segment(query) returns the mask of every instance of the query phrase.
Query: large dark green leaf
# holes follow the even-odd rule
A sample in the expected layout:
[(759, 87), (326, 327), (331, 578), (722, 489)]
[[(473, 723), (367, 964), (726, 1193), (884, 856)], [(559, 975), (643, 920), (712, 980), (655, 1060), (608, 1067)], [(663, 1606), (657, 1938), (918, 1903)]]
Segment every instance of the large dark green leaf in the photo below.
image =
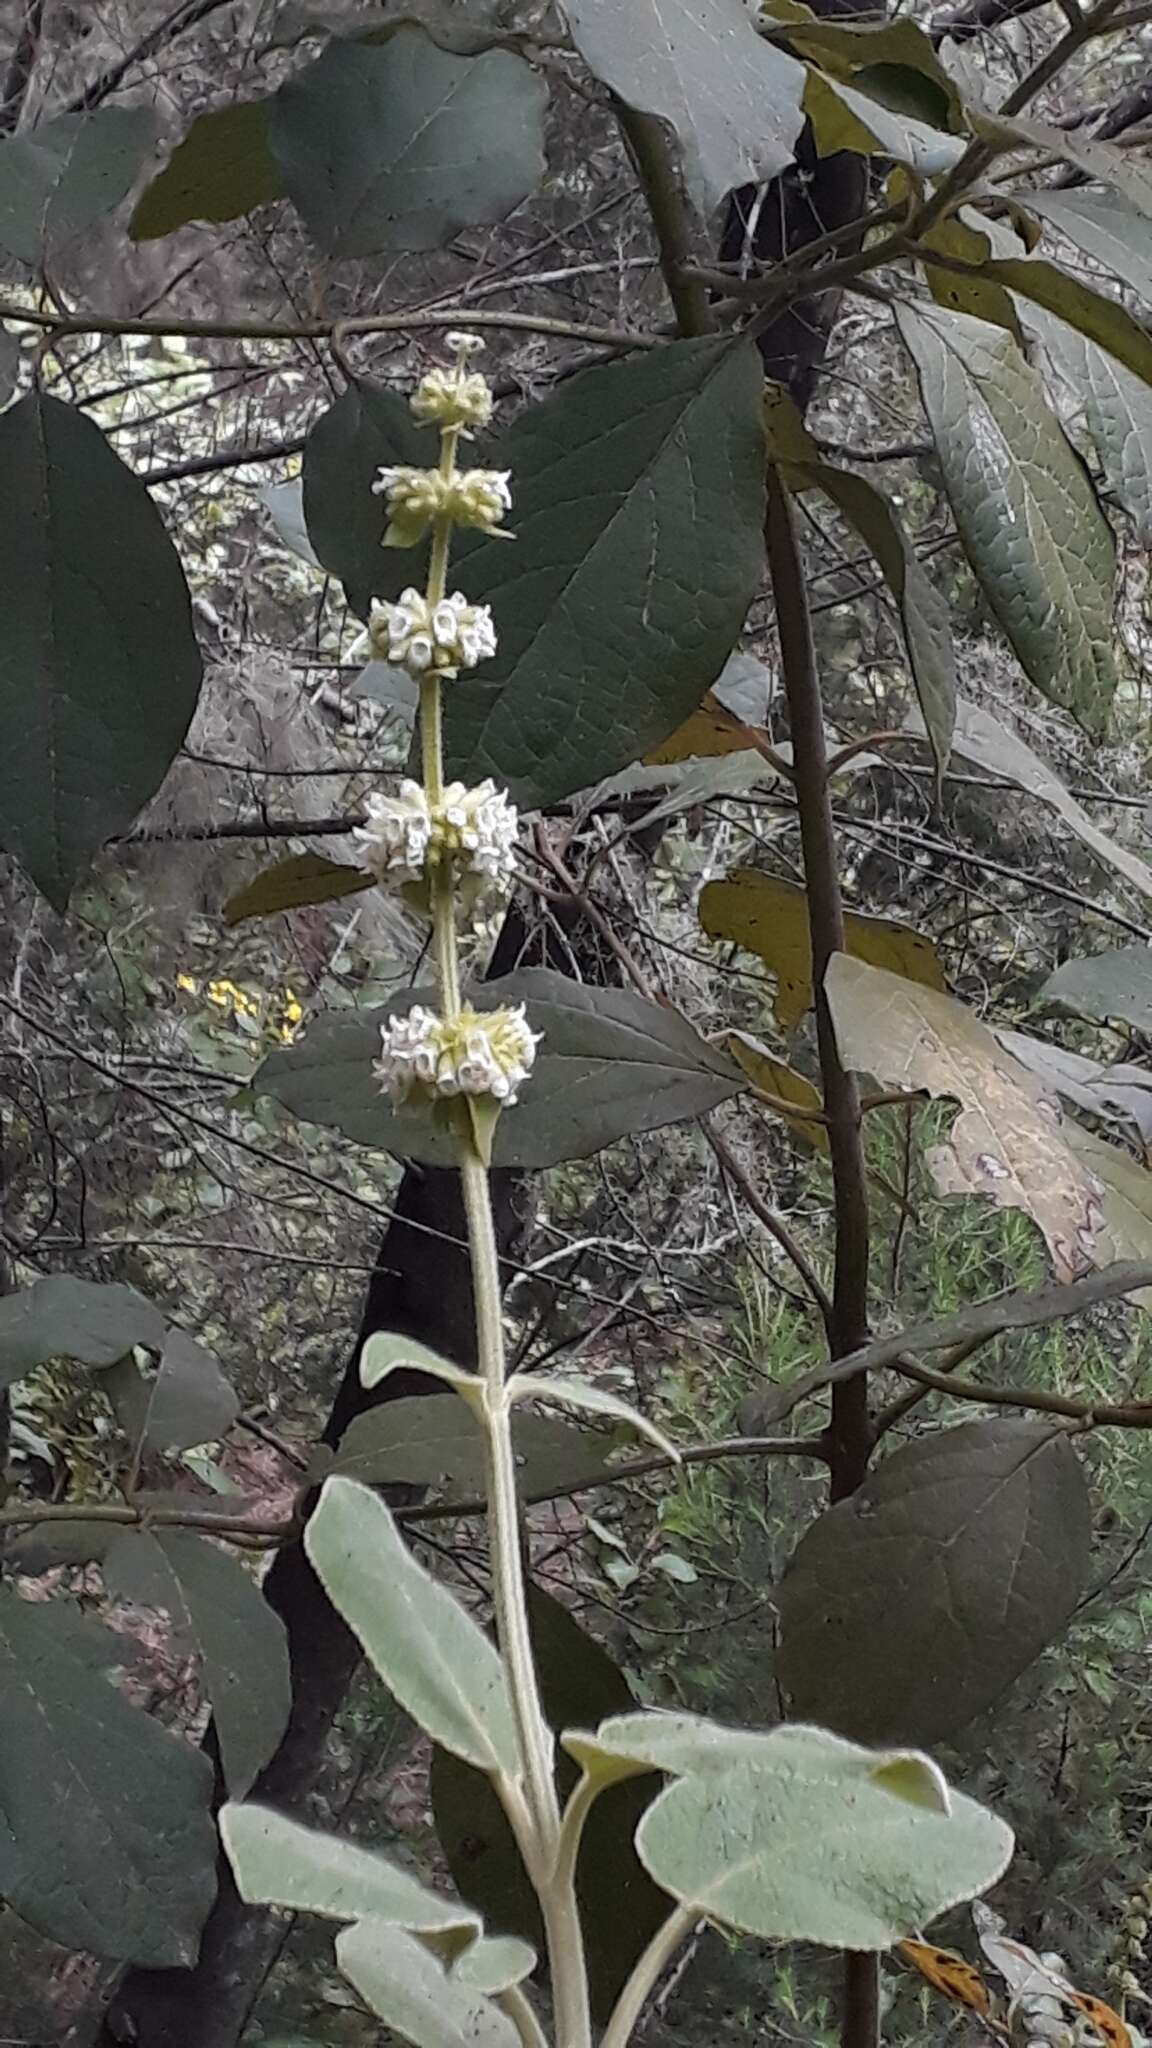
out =
[(23, 1377), (41, 1363), (54, 1358), (69, 1358), (96, 1369), (111, 1367), (137, 1345), (157, 1350), (164, 1342), (165, 1322), (158, 1308), (124, 1284), (88, 1282), (69, 1275), (52, 1275), (0, 1300), (0, 1389)]
[[(479, 1421), (462, 1401), (415, 1395), (387, 1402), (355, 1418), (343, 1435), (334, 1460), (325, 1467), (326, 1474), (347, 1476), (372, 1485), (398, 1481), (432, 1488), (447, 1502), (483, 1499), (486, 1487), (485, 1439)], [(517, 1412), (512, 1423), (520, 1488), (527, 1498), (559, 1488), (593, 1485), (608, 1477), (605, 1437), (556, 1420)]]
[(1086, 474), (1048, 404), (1040, 378), (1008, 334), (966, 314), (905, 306), (896, 311), (900, 332), (914, 359), (946, 489), (967, 555), (1001, 624), (1031, 680), (1093, 735), (1103, 731), (1116, 682), (1112, 645), (1113, 540)]
[[(587, 1821), (576, 1879), (588, 1949), (593, 2007), (598, 2020), (605, 2019), (634, 1962), (668, 1911), (668, 1899), (643, 1870), (633, 1846), (634, 1831), (660, 1781), (648, 1775), (609, 1788), (600, 1796)], [(543, 1936), (537, 1903), (498, 1799), (485, 1775), (443, 1750), (434, 1751), (431, 1784), (435, 1826), (459, 1894), (481, 1912), (489, 1932), (520, 1935), (542, 1951)], [(533, 1645), (546, 1717), (553, 1728), (595, 1728), (606, 1716), (629, 1712), (636, 1705), (626, 1678), (603, 1647), (581, 1629), (567, 1609), (533, 1585), (528, 1594)], [(580, 1772), (563, 1751), (558, 1753), (557, 1777), (562, 1796), (567, 1796)]]
[(469, 58), (441, 50), (419, 27), (400, 28), (382, 45), (332, 41), (315, 62), (286, 81), (269, 106), (270, 145), (287, 190), (315, 241), (333, 257), (367, 256), (385, 251), (430, 249), (444, 245), (464, 226), (499, 221), (536, 188), (543, 174), (543, 119), (548, 97), (546, 83), (519, 57), (499, 48)]
[(303, 458), (303, 507), (308, 537), (320, 563), (342, 580), (350, 605), (363, 617), (372, 597), (394, 597), (409, 582), (423, 588), (427, 550), (383, 549), (385, 522), (381, 499), (371, 490), (379, 468), (385, 465), (434, 466), (439, 456), (436, 431), (418, 426), (406, 401), (397, 392), (361, 380), (351, 383), (309, 431)]
[[(538, 1168), (589, 1155), (628, 1133), (650, 1130), (707, 1111), (746, 1086), (745, 1076), (723, 1053), (704, 1042), (680, 1015), (628, 991), (593, 989), (549, 970), (531, 970), (476, 988), (469, 998), (483, 1009), (524, 1001), (531, 1028), (544, 1034), (530, 1079), (517, 1106), (499, 1117), (494, 1152), (496, 1163)], [(314, 1020), (301, 1043), (269, 1054), (253, 1083), (304, 1120), (333, 1126), (358, 1142), (434, 1164), (452, 1164), (457, 1156), (455, 1140), (419, 1113), (393, 1110), (372, 1072), (382, 1021), (394, 1010), (428, 998), (428, 991), (412, 991), (390, 1008), (326, 1014)]]
[(826, 1511), (801, 1539), (778, 1590), (782, 1637), (777, 1668), (793, 1714), (864, 1742), (934, 1742), (954, 1733), (995, 1700), (1068, 1622), (1083, 1586), (1090, 1560), (1091, 1521), (1086, 1481), (1067, 1435), (1041, 1420), (970, 1423), (908, 1444), (883, 1461), (852, 1497)]
[(226, 1783), (231, 1797), (242, 1797), (275, 1751), (287, 1722), (292, 1697), (284, 1624), (263, 1597), (253, 1577), (236, 1557), (191, 1531), (177, 1529), (124, 1530), (106, 1555), (102, 1571), (109, 1596), (167, 1612), (181, 1653), (198, 1657), (203, 1690), (212, 1707)]
[(32, 393), (0, 416), (0, 616), (0, 839), (58, 910), (64, 908), (77, 875), (108, 837), (126, 828), (159, 786), (185, 735), (197, 701), (202, 669), (182, 567), (148, 493), (83, 414), (42, 393)]
[(32, 1926), (64, 1946), (157, 1967), (189, 1966), (194, 1961), (198, 1932), (216, 1891), (216, 1843), (210, 1816), (212, 1768), (204, 1754), (129, 1706), (102, 1674), (121, 1660), (120, 1644), (107, 1631), (63, 1602), (29, 1603), (0, 1588), (0, 1893)]
[(1134, 945), (1064, 962), (1047, 980), (1039, 992), (1041, 997), (1082, 1015), (1106, 1022), (1126, 1023), (1141, 1034), (1152, 1034), (1152, 947)]
[(705, 340), (674, 343), (653, 353), (585, 371), (552, 400), (521, 415), (499, 449), (500, 466), (512, 469), (514, 543), (485, 537), (460, 556), (451, 581), (493, 606), (500, 651), (478, 681), (461, 681), (447, 694), (445, 731), (450, 770), (470, 783), (490, 774), (524, 806), (552, 803), (632, 763), (676, 730), (724, 668), (762, 574), (764, 444), (761, 363), (753, 343)]
[(225, 222), (246, 214), (257, 206), (284, 197), (284, 183), (268, 142), (267, 100), (240, 101), (202, 114), (195, 119), (163, 169), (144, 190), (131, 218), (130, 235), (137, 242), (164, 236), (192, 221)]
[(666, 120), (677, 134), (689, 191), (702, 213), (710, 212), (735, 186), (770, 179), (792, 161), (802, 121), (803, 66), (758, 36), (750, 10), (737, 0), (583, 0), (563, 0), (573, 41), (592, 72), (628, 105)]
[(152, 143), (157, 123), (150, 108), (105, 106), (83, 114), (65, 114), (0, 143), (0, 248), (27, 266), (39, 267), (62, 245), (88, 230), (125, 197)]

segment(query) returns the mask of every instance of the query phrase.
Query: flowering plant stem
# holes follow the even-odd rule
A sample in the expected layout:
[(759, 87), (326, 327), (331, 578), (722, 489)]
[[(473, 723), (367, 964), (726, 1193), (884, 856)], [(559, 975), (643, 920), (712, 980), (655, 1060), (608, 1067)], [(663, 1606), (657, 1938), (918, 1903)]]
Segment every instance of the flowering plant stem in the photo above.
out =
[[(541, 1702), (528, 1623), (522, 1539), (511, 1428), (498, 1257), (487, 1167), (478, 1155), (463, 1104), (456, 1103), (456, 1125), (475, 1302), (478, 1362), (484, 1388), (483, 1410), (492, 1585), (497, 1637), (505, 1668), (520, 1761), (520, 1780), (499, 1786), (525, 1865), (538, 1897), (546, 1934), (555, 2016), (556, 2048), (592, 2048), (587, 1972), (571, 1862), (559, 1856), (561, 1822), (553, 1769), (553, 1738)], [(430, 891), (440, 1012), (449, 1023), (460, 1019), (461, 1005), (454, 880), (451, 861), (439, 861)], [(444, 788), (440, 676), (433, 670), (420, 679), (420, 726), (423, 782), (429, 804), (440, 804)], [(444, 600), (452, 521), (442, 516), (433, 522), (427, 598), (430, 609)], [(459, 428), (442, 429), (440, 474), (449, 481), (454, 474)], [(543, 2038), (525, 2029), (531, 2012), (522, 2001), (511, 2015), (526, 2043)]]

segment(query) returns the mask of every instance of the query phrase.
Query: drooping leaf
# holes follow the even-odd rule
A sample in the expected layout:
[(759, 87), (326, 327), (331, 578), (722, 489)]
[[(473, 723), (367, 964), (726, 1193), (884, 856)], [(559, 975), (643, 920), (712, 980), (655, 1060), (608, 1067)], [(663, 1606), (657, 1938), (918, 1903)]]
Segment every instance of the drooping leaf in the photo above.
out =
[(463, 227), (499, 221), (535, 189), (543, 174), (543, 118), (548, 99), (547, 84), (523, 59), (501, 48), (462, 58), (440, 48), (418, 27), (401, 27), (381, 45), (332, 41), (312, 64), (285, 81), (269, 105), (269, 142), (283, 184), (314, 239), (327, 254), (337, 258), (442, 247)]
[(225, 924), (231, 926), (250, 918), (270, 916), (290, 909), (341, 899), (375, 886), (375, 878), (364, 870), (328, 860), (314, 853), (305, 853), (278, 863), (226, 901), (223, 912)]
[(517, 1746), (503, 1667), (492, 1645), (455, 1597), (420, 1565), (406, 1545), (384, 1503), (368, 1489), (342, 1477), (326, 1481), (319, 1505), (307, 1523), (304, 1540), (306, 1552), (331, 1601), (355, 1634), (382, 1681), (432, 1739), (485, 1771), (517, 1772)]
[(336, 1939), (336, 1957), (341, 1970), (374, 2013), (414, 2048), (493, 2048), (518, 2048), (521, 2038), (512, 2021), (485, 1995), (453, 1977), (423, 1943), (394, 1925), (369, 1919), (346, 1928)]
[(782, 24), (789, 45), (802, 57), (814, 62), (836, 79), (852, 79), (862, 71), (866, 74), (865, 89), (875, 90), (877, 67), (917, 73), (930, 90), (934, 116), (941, 126), (963, 129), (962, 95), (941, 62), (926, 31), (906, 15), (878, 23), (794, 19)]
[(671, 820), (697, 807), (733, 797), (746, 796), (779, 782), (777, 771), (757, 752), (741, 751), (708, 758), (667, 763), (667, 790), (636, 822), (637, 832)]
[(542, 1404), (555, 1404), (625, 1425), (647, 1439), (674, 1461), (679, 1459), (679, 1452), (670, 1438), (631, 1404), (597, 1383), (566, 1375), (534, 1374), (514, 1374), (507, 1384), (509, 1401), (536, 1401)]
[(915, 1804), (875, 1778), (876, 1757), (813, 1728), (810, 1758), (801, 1763), (783, 1753), (779, 1770), (767, 1770), (761, 1761), (742, 1763), (724, 1774), (681, 1778), (661, 1793), (641, 1823), (636, 1842), (644, 1864), (672, 1894), (718, 1923), (772, 1940), (800, 1940), (853, 1949), (881, 1949), (921, 1928), (946, 1909), (990, 1887), (1007, 1867), (1014, 1845), (1010, 1828), (974, 1802), (954, 1792), (946, 1815)]
[(1046, 400), (1041, 380), (1006, 332), (962, 314), (904, 306), (897, 309), (898, 326), (916, 366), (947, 494), (969, 559), (991, 605), (1031, 680), (1093, 735), (1103, 731), (1116, 682), (1112, 648), (1113, 541), (1087, 477)]
[[(726, 1045), (755, 1087), (795, 1104), (798, 1112), (807, 1109), (821, 1111), (823, 1106), (820, 1092), (812, 1082), (772, 1054), (761, 1042), (745, 1032), (732, 1031), (727, 1034)], [(798, 1114), (788, 1118), (789, 1126), (811, 1146), (827, 1155), (829, 1148), (828, 1132), (823, 1124)]]
[(802, 122), (803, 67), (790, 54), (774, 48), (756, 34), (752, 16), (739, 0), (644, 0), (625, 8), (610, 0), (563, 0), (571, 38), (591, 71), (628, 105), (669, 122), (678, 139), (687, 187), (698, 209), (707, 215), (736, 186), (769, 180), (792, 161)]
[(1008, 290), (1032, 300), (1098, 345), (1144, 382), (1152, 382), (1152, 341), (1145, 330), (1116, 299), (1094, 290), (1062, 268), (1035, 257), (994, 259), (985, 266), (987, 276)]
[[(974, 118), (973, 127), (1000, 147), (1015, 148), (1023, 141), (1048, 156), (1065, 161), (1081, 171), (1089, 181), (1102, 183), (1117, 191), (1136, 212), (1152, 219), (1152, 170), (1138, 152), (1095, 137), (1083, 137), (1074, 129), (1067, 130), (1039, 120), (1014, 115), (1009, 123), (996, 115)], [(1030, 192), (1025, 196), (1029, 205), (1033, 196)]]
[(1100, 953), (1066, 961), (1050, 975), (1039, 991), (1040, 998), (1101, 1022), (1124, 1023), (1139, 1032), (1152, 1034), (1152, 948), (1141, 944), (1109, 949)]
[[(1000, 1029), (996, 1035), (1008, 1053), (1035, 1074), (1046, 1088), (1100, 1119), (1134, 1126), (1143, 1144), (1152, 1146), (1152, 1070), (1128, 1062), (1111, 1065), (1020, 1032)], [(1076, 1147), (1076, 1134), (1069, 1129), (1069, 1141)]]
[[(637, 1957), (669, 1911), (669, 1899), (652, 1882), (636, 1856), (635, 1829), (658, 1783), (642, 1766), (629, 1779), (604, 1791), (587, 1818), (577, 1869), (577, 1890), (586, 1941), (593, 2015), (603, 2025)], [(486, 1777), (441, 1750), (432, 1758), (431, 1787), (436, 1830), (457, 1889), (484, 1915), (485, 1927), (528, 1940), (542, 1954), (544, 1939), (538, 1904), (496, 1793)], [(528, 1585), (528, 1605), (534, 1654), (545, 1714), (551, 1727), (598, 1726), (607, 1716), (625, 1714), (635, 1705), (626, 1677), (604, 1648), (579, 1625), (567, 1608), (533, 1584)], [(571, 1757), (557, 1754), (557, 1785), (562, 1800), (567, 1798), (580, 1775)]]
[(284, 180), (269, 147), (267, 99), (236, 102), (198, 114), (162, 170), (145, 189), (134, 210), (128, 231), (136, 242), (160, 238), (193, 221), (228, 222), (285, 196)]
[(972, 1422), (904, 1445), (878, 1465), (852, 1497), (827, 1510), (801, 1538), (777, 1590), (781, 1635), (777, 1669), (793, 1712), (861, 1741), (935, 1742), (955, 1733), (992, 1703), (1066, 1625), (1076, 1606), (1090, 1564), (1091, 1518), (1085, 1474), (1065, 1432), (1042, 1418)]
[(641, 758), (682, 723), (724, 668), (762, 573), (763, 460), (762, 371), (755, 345), (745, 340), (685, 341), (583, 372), (546, 403), (522, 413), (496, 451), (501, 466), (512, 470), (514, 545), (485, 535), (454, 557), (453, 580), (471, 598), (493, 604), (500, 650), (476, 679), (461, 679), (447, 697), (444, 729), (449, 771), (470, 784), (490, 774), (524, 807), (551, 804)]
[(32, 392), (0, 416), (0, 524), (7, 538), (0, 559), (0, 607), (5, 623), (0, 653), (0, 839), (57, 909), (64, 909), (75, 878), (109, 836), (128, 827), (143, 803), (155, 793), (182, 742), (196, 704), (202, 672), (183, 571), (148, 493), (82, 413), (41, 392)]
[(1071, 241), (1081, 252), (1114, 273), (1123, 284), (1152, 300), (1152, 223), (1132, 207), (1106, 193), (1075, 189), (1029, 191), (1026, 196), (1027, 209)]
[(1046, 763), (1015, 732), (982, 707), (962, 698), (957, 704), (954, 750), (958, 756), (993, 776), (1007, 778), (1054, 811), (1100, 861), (1115, 870), (1144, 895), (1152, 895), (1152, 869), (1142, 859), (1101, 830)]
[(962, 139), (933, 126), (907, 111), (894, 111), (879, 98), (841, 81), (833, 81), (810, 69), (804, 92), (804, 108), (812, 127), (817, 152), (822, 158), (845, 149), (866, 156), (878, 156), (908, 165), (920, 177), (938, 176), (958, 161), (966, 146)]
[(107, 105), (81, 114), (63, 114), (0, 142), (0, 248), (21, 263), (38, 269), (65, 245), (89, 230), (125, 198), (152, 144), (156, 130), (156, 118), (151, 108)]
[(198, 1658), (202, 1689), (212, 1707), (226, 1783), (232, 1797), (241, 1797), (273, 1755), (286, 1725), (292, 1699), (285, 1628), (239, 1560), (196, 1533), (176, 1528), (122, 1530), (104, 1558), (103, 1575), (109, 1596), (167, 1612), (182, 1655)]
[(937, 304), (1004, 327), (1021, 344), (1023, 337), (1013, 298), (1004, 283), (995, 281), (985, 274), (992, 253), (989, 234), (954, 213), (935, 224), (925, 236), (925, 247), (938, 252), (941, 257), (956, 259), (968, 266), (980, 266), (976, 275), (970, 267), (961, 272), (942, 263), (925, 262), (925, 278)]
[(29, 1603), (0, 1587), (0, 1894), (30, 1924), (61, 1945), (154, 1967), (188, 1966), (194, 1961), (199, 1930), (216, 1891), (215, 1842), (210, 1816), (212, 1772), (207, 1756), (128, 1704), (103, 1674), (121, 1661), (121, 1646), (110, 1633), (63, 1601)]
[[(746, 752), (753, 737), (751, 729), (724, 707), (710, 690), (699, 706), (669, 739), (647, 754), (645, 765), (656, 766), (677, 764), (692, 759), (715, 759)], [(772, 772), (767, 763), (762, 763), (764, 775), (771, 778)]]
[(1069, 1279), (1115, 1257), (1092, 1177), (1078, 1165), (1065, 1136), (1055, 1100), (1000, 1045), (994, 1033), (960, 1002), (842, 954), (833, 956), (825, 984), (842, 1059), (847, 1067), (873, 1074), (882, 1085), (954, 1099), (962, 1105), (945, 1142), (927, 1155), (933, 1178), (942, 1193), (982, 1195), (1001, 1206), (1024, 1209), (1042, 1231), (1058, 1276)]
[[(703, 888), (697, 910), (702, 928), (709, 937), (733, 942), (756, 954), (776, 975), (775, 1012), (782, 1030), (795, 1029), (812, 1003), (811, 946), (806, 893), (799, 887), (757, 870), (741, 868)], [(850, 913), (845, 916), (846, 939), (853, 958), (940, 991), (945, 987), (943, 971), (931, 942), (909, 928), (891, 921)]]
[[(498, 1164), (539, 1167), (590, 1154), (627, 1133), (648, 1130), (706, 1111), (737, 1092), (744, 1083), (739, 1070), (672, 1011), (624, 990), (596, 990), (540, 968), (479, 986), (468, 997), (481, 1009), (525, 1001), (530, 1028), (544, 1034), (530, 1080), (519, 1103), (498, 1119), (494, 1157)], [(314, 1020), (301, 1043), (268, 1055), (253, 1084), (302, 1118), (334, 1126), (353, 1140), (437, 1165), (456, 1162), (455, 1140), (418, 1111), (393, 1111), (371, 1072), (382, 1021), (390, 1010), (330, 1013)], [(406, 1008), (423, 993), (415, 990), (393, 1008)]]
[(350, 383), (327, 411), (320, 415), (307, 437), (303, 458), (303, 508), (308, 537), (319, 561), (342, 581), (351, 608), (365, 616), (371, 597), (395, 597), (408, 582), (423, 589), (426, 550), (383, 550), (385, 523), (381, 500), (371, 489), (381, 466), (433, 467), (438, 459), (438, 438), (434, 430), (419, 427), (400, 393), (361, 379)]
[(479, 1931), (478, 1918), (460, 1903), (424, 1886), (408, 1871), (375, 1851), (342, 1837), (316, 1831), (258, 1803), (227, 1803), (220, 1810), (220, 1832), (242, 1899), (253, 1904), (270, 1904), (340, 1920), (370, 1919), (409, 1931), (465, 1938)]
[(1104, 350), (1062, 321), (1047, 318), (1038, 332), (1048, 358), (1083, 416), (1108, 488), (1132, 519), (1138, 540), (1146, 546), (1152, 542), (1152, 388)]
[[(485, 1436), (478, 1419), (466, 1404), (420, 1395), (389, 1401), (356, 1417), (344, 1433), (329, 1471), (373, 1486), (395, 1481), (431, 1488), (448, 1504), (485, 1497)], [(527, 1499), (553, 1490), (600, 1484), (609, 1476), (604, 1439), (566, 1424), (536, 1416), (518, 1415), (512, 1425), (520, 1488)]]
[(873, 553), (897, 605), (917, 697), (940, 774), (947, 767), (956, 713), (956, 667), (948, 604), (919, 563), (907, 533), (882, 494), (862, 478), (819, 462), (804, 477), (831, 499)]
[(13, 1574), (35, 1576), (60, 1567), (74, 1567), (100, 1561), (121, 1532), (116, 1524), (98, 1521), (49, 1521), (8, 1535), (4, 1548), (5, 1567)]
[(212, 1353), (175, 1326), (167, 1332), (155, 1374), (145, 1377), (130, 1358), (120, 1358), (107, 1373), (104, 1387), (135, 1450), (182, 1452), (224, 1437), (239, 1413), (240, 1402)]
[(165, 1321), (159, 1310), (132, 1289), (120, 1283), (97, 1283), (64, 1274), (48, 1276), (0, 1300), (0, 1387), (7, 1386), (50, 1359), (66, 1357), (96, 1369), (108, 1368), (138, 1345), (157, 1350), (165, 1343)]

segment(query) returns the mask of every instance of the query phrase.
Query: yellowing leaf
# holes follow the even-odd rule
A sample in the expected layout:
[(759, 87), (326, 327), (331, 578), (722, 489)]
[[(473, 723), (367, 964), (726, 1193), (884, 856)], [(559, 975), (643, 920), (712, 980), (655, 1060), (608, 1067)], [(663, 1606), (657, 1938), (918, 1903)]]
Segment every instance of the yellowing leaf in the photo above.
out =
[(701, 705), (662, 745), (646, 755), (643, 762), (648, 766), (662, 766), (694, 758), (711, 758), (746, 750), (755, 742), (755, 735), (709, 692)]
[[(756, 1087), (795, 1104), (798, 1109), (822, 1110), (822, 1101), (819, 1091), (810, 1081), (770, 1053), (757, 1039), (741, 1031), (732, 1031), (727, 1034), (727, 1048)], [(823, 1124), (801, 1116), (786, 1119), (791, 1128), (810, 1145), (826, 1154), (829, 1149), (827, 1130)]]
[(267, 916), (290, 909), (337, 899), (373, 887), (375, 879), (364, 870), (332, 862), (314, 853), (306, 853), (278, 863), (255, 878), (253, 882), (230, 898), (224, 906), (225, 923), (233, 925), (252, 917)]
[(926, 1943), (908, 1940), (897, 1943), (897, 1953), (921, 1974), (928, 1983), (954, 2002), (985, 2017), (992, 2013), (992, 2000), (988, 1988), (977, 1969), (961, 1955)]
[(983, 1195), (1002, 1207), (1023, 1209), (1043, 1232), (1058, 1276), (1066, 1280), (1112, 1262), (1118, 1256), (1099, 1181), (1073, 1150), (1074, 1129), (1063, 1122), (1056, 1101), (1026, 1069), (1003, 1050), (993, 1032), (959, 1001), (837, 952), (830, 965), (825, 985), (841, 1057), (846, 1066), (874, 1074), (884, 1087), (920, 1090), (961, 1103), (947, 1140), (928, 1155), (929, 1168), (941, 1194)]
[[(738, 869), (724, 879), (706, 885), (699, 900), (700, 925), (709, 937), (733, 942), (756, 954), (777, 976), (775, 1014), (782, 1030), (794, 1029), (813, 1001), (811, 949), (806, 894), (797, 886), (753, 869)], [(944, 991), (947, 983), (932, 943), (909, 927), (887, 920), (849, 913), (845, 917), (847, 948), (853, 957), (935, 990)]]

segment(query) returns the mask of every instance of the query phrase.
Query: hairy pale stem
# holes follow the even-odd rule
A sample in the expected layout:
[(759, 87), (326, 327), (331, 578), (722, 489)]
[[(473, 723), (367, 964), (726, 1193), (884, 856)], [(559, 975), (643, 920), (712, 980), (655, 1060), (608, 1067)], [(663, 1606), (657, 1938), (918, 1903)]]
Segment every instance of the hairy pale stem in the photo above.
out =
[[(499, 1264), (488, 1174), (461, 1122), (458, 1144), (475, 1304), (478, 1366), (485, 1386), (484, 1423), (490, 1564), (497, 1637), (505, 1668), (522, 1780), (501, 1789), (539, 1903), (545, 1929), (555, 2016), (556, 2048), (592, 2048), (586, 1961), (572, 1869), (559, 1858), (561, 1823), (553, 1766), (554, 1740), (541, 1703), (528, 1619), (520, 1516), (508, 1394)], [(441, 1011), (450, 1021), (459, 1018), (461, 1006), (454, 881), (451, 862), (441, 861), (433, 872), (431, 896), (436, 970)], [(440, 677), (432, 673), (421, 680), (420, 725), (424, 787), (430, 805), (442, 800), (444, 787)], [(426, 595), (430, 609), (444, 600), (452, 525), (446, 517), (434, 523)], [(524, 1995), (509, 1991), (503, 2002), (527, 2048), (535, 2048), (544, 2038)], [(459, 430), (448, 428), (442, 433), (440, 471), (446, 479), (454, 476)]]

